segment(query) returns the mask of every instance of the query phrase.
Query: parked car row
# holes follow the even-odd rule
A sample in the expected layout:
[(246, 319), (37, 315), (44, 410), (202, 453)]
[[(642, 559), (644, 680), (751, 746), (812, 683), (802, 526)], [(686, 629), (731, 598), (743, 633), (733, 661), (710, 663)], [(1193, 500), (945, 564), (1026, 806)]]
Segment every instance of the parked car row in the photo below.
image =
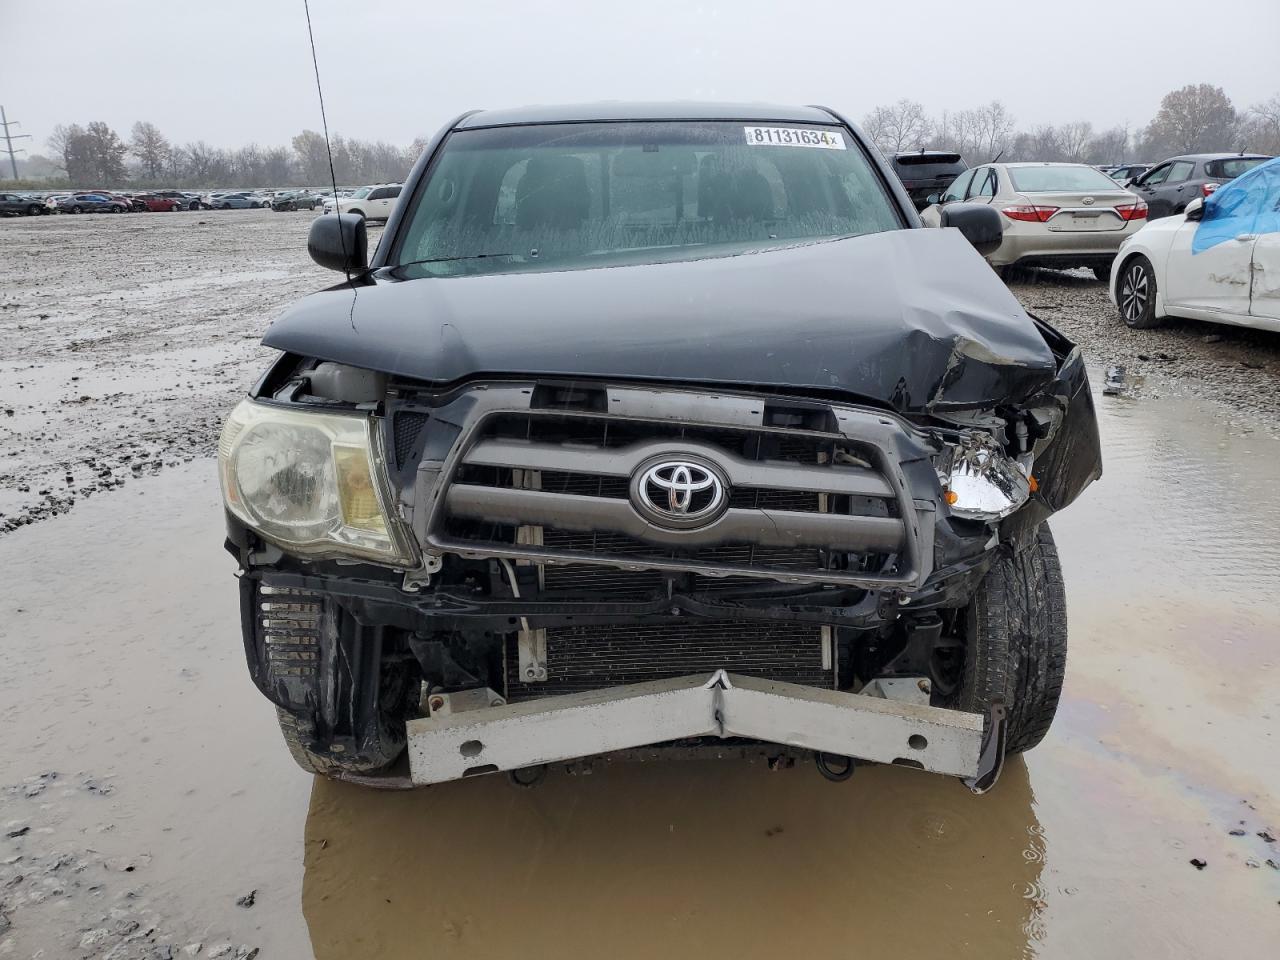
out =
[(1122, 243), (1111, 274), (1109, 291), (1123, 321), (1134, 329), (1157, 327), (1168, 317), (1186, 318), (1280, 331), (1280, 285), (1267, 279), (1280, 276), (1280, 158), (1253, 164), (1239, 176), (1204, 196), (1192, 196), (1183, 211), (1156, 221)]
[(49, 213), (119, 213), (153, 211), (210, 210), (268, 208), (280, 212), (303, 210), (314, 211), (327, 205), (330, 211), (339, 205), (343, 212), (355, 212), (374, 220), (387, 218), (399, 193), (400, 184), (377, 184), (363, 187), (320, 190), (295, 188), (276, 190), (223, 190), (200, 193), (172, 190), (127, 193), (103, 190), (52, 193), (18, 192), (0, 193), (0, 215), (37, 215)]

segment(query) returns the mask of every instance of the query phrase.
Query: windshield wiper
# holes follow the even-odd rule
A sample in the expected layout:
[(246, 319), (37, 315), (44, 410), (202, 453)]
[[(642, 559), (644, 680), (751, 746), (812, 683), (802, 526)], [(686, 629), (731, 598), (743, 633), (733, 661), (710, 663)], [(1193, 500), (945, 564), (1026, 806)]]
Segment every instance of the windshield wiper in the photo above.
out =
[(480, 253), (476, 254), (426, 258), (396, 265), (399, 268), (422, 264), (460, 261), (477, 259), (511, 257), (518, 255), (514, 253)]

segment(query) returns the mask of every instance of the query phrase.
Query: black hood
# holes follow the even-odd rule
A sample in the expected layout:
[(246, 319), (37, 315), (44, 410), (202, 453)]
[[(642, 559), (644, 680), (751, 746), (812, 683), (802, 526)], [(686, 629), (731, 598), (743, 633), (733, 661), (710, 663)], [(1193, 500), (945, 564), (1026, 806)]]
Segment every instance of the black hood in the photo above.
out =
[(955, 230), (906, 229), (853, 238), (701, 260), (587, 269), (376, 281), (366, 285), (336, 288), (306, 297), (274, 322), (263, 340), (268, 347), (441, 384), (487, 375), (544, 376), (667, 381), (842, 393), (909, 411), (1023, 401), (1053, 380), (1056, 360), (1034, 324), (1002, 282)]

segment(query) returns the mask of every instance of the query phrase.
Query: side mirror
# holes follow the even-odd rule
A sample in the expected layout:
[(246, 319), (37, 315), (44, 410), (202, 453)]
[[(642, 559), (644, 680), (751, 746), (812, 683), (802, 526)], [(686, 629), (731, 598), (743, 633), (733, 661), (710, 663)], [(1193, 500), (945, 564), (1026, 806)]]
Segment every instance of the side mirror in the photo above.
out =
[(933, 193), (926, 197), (926, 204), (933, 205), (941, 203), (942, 198), (941, 194)]
[(1202, 220), (1204, 213), (1204, 199), (1199, 196), (1188, 203), (1184, 211), (1186, 221), (1198, 221)]
[(1003, 230), (1000, 214), (993, 208), (985, 204), (967, 203), (951, 203), (942, 208), (940, 219), (940, 227), (956, 227), (978, 252), (984, 256), (996, 250), (1002, 242)]
[(345, 214), (322, 214), (312, 222), (308, 239), (308, 253), (318, 265), (351, 275), (364, 272), (368, 263), (368, 245), (365, 221), (361, 215)]

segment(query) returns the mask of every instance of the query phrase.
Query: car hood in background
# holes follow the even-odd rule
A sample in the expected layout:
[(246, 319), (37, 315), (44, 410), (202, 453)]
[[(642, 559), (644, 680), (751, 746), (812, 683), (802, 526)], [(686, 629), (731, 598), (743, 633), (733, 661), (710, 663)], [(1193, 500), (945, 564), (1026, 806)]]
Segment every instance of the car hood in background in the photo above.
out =
[(1054, 357), (1032, 321), (1006, 287), (956, 230), (905, 229), (860, 237), (701, 260), (570, 270), (378, 281), (315, 293), (293, 306), (269, 328), (263, 343), (279, 350), (441, 384), (482, 376), (540, 376), (667, 381), (842, 393), (909, 411), (1018, 402), (1044, 388), (1057, 372)]

